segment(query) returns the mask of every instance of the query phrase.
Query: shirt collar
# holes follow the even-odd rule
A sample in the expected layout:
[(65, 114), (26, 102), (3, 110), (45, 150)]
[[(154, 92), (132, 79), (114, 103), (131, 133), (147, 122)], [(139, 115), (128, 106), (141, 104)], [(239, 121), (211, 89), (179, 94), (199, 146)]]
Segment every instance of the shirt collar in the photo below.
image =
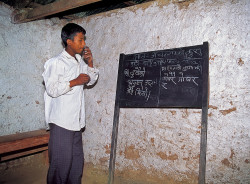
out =
[[(75, 58), (69, 54), (65, 49), (64, 47), (62, 54), (67, 57), (68, 59), (73, 59), (73, 60), (76, 60), (77, 62), (80, 62), (81, 61), (81, 56), (78, 54), (75, 55)], [(75, 59), (76, 58), (76, 59)]]

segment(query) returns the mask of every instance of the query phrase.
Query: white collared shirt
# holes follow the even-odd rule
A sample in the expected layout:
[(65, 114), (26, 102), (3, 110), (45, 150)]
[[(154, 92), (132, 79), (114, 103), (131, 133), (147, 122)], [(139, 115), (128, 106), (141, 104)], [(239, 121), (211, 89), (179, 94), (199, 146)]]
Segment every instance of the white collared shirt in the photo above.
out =
[(44, 80), (46, 89), (44, 94), (45, 106), (45, 119), (48, 126), (49, 123), (53, 123), (63, 128), (74, 131), (78, 131), (85, 126), (85, 115), (84, 92), (84, 85), (75, 86), (70, 89), (70, 81), (78, 77), (80, 73), (88, 74), (90, 77), (90, 82), (86, 85), (93, 85), (96, 81), (100, 72), (97, 69), (88, 67), (88, 66), (83, 60), (80, 55), (76, 54), (76, 59), (63, 50), (63, 52), (57, 56), (48, 60), (44, 66), (44, 71), (42, 75)]

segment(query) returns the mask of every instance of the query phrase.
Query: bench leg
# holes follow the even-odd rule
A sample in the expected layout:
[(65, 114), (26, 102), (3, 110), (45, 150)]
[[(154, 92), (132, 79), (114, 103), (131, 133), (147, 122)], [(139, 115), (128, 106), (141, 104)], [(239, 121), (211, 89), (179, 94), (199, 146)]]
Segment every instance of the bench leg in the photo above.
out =
[(48, 150), (45, 150), (43, 153), (45, 159), (45, 163), (48, 167), (49, 164), (49, 161)]

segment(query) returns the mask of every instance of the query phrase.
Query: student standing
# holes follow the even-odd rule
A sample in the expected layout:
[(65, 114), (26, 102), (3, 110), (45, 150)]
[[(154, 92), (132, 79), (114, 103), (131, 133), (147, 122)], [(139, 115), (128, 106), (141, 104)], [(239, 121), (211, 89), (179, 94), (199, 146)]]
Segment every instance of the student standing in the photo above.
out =
[(43, 76), (46, 90), (44, 95), (45, 105), (45, 119), (50, 128), (49, 155), (50, 164), (47, 176), (47, 184), (80, 184), (82, 176), (84, 161), (82, 139), (82, 129), (85, 125), (85, 114), (84, 91), (84, 85), (93, 85), (96, 81), (100, 72), (93, 67), (93, 59), (91, 51), (85, 44), (85, 29), (78, 25), (73, 23), (69, 23), (62, 28), (61, 36), (65, 49), (57, 56), (50, 59), (45, 63)]

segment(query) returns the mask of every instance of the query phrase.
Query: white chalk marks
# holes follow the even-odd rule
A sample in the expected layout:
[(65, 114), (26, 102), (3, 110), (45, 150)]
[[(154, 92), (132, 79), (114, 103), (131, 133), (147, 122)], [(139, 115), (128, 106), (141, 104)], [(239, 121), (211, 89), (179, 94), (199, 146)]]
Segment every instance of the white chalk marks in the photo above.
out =
[[(200, 61), (202, 58), (202, 54), (201, 49), (188, 49), (187, 51), (183, 50), (177, 50), (159, 51), (148, 53), (135, 54), (126, 61), (126, 66), (124, 70), (124, 74), (126, 82), (126, 93), (127, 95), (143, 97), (147, 102), (150, 97), (151, 91), (155, 88), (162, 88), (162, 90), (168, 90), (169, 87), (172, 88), (175, 86), (180, 86), (184, 84), (187, 86), (187, 83), (191, 83), (195, 86), (199, 86), (198, 80), (201, 75), (202, 71), (202, 66)], [(191, 90), (183, 90), (187, 92)], [(187, 89), (193, 88), (192, 86)]]
[(120, 74), (122, 75), (120, 80), (122, 84), (120, 88), (120, 95), (121, 100), (120, 105), (124, 107), (175, 107), (186, 106), (190, 107), (193, 106), (198, 107), (200, 105), (202, 90), (203, 45), (164, 50), (124, 55), (123, 53), (122, 65), (119, 69)]

